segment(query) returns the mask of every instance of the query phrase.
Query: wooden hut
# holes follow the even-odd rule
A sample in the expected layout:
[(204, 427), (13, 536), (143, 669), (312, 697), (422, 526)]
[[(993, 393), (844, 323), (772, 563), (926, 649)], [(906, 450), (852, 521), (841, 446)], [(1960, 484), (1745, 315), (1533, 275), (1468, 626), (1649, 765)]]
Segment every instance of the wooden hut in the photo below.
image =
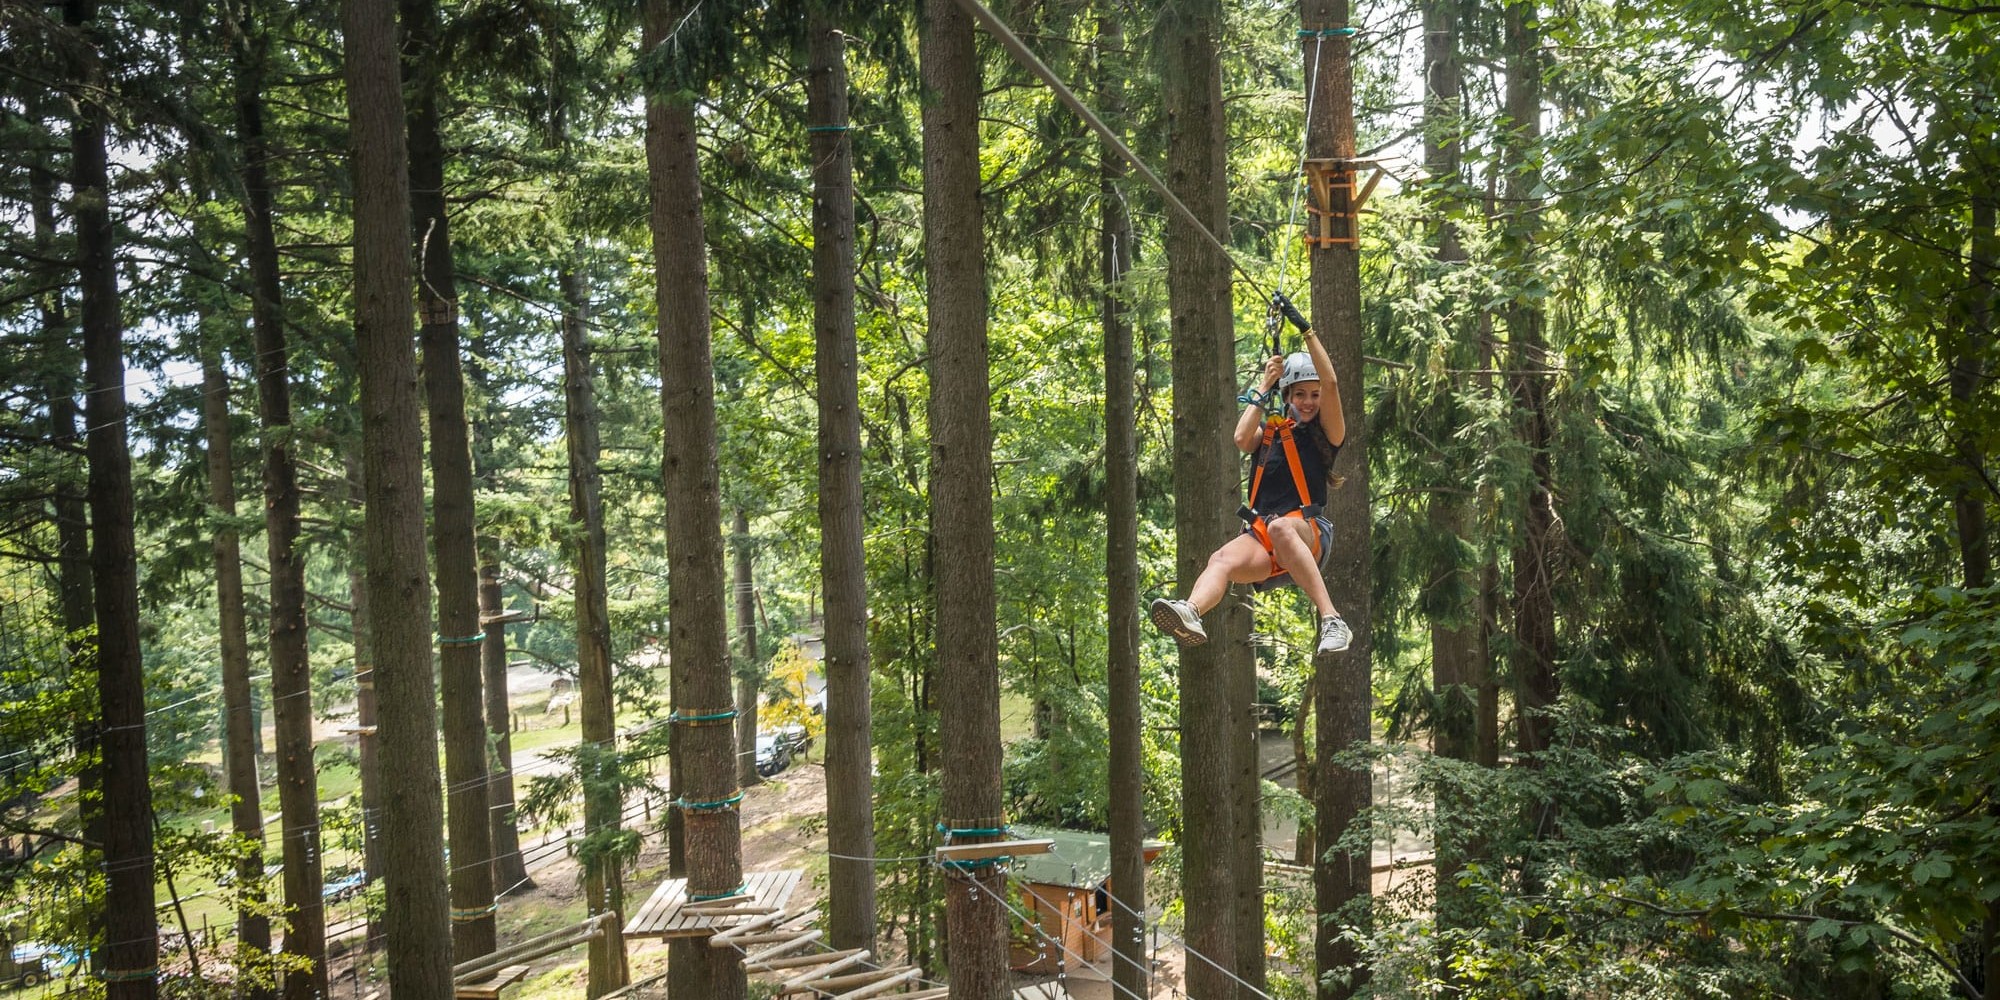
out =
[[(1081, 965), (1095, 964), (1109, 957), (1113, 906), (1109, 895), (1111, 854), (1108, 834), (1018, 825), (1011, 828), (1016, 838), (1054, 840), (1051, 853), (1017, 858), (1014, 876), (1023, 887), (1023, 911), (1036, 927), (1019, 929), (1011, 945), (1010, 967), (1016, 971), (1034, 974), (1075, 973)], [(1144, 861), (1149, 865), (1164, 848), (1163, 842), (1147, 840), (1144, 847)]]

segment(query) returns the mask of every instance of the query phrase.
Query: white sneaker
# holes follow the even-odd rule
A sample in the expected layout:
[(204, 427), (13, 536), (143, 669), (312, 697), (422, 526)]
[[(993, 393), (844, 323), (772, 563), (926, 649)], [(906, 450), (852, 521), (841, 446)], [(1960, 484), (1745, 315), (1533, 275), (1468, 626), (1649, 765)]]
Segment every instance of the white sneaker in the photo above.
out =
[(1320, 619), (1317, 654), (1343, 651), (1349, 648), (1352, 637), (1351, 629), (1338, 614), (1325, 616)]
[(1189, 602), (1162, 598), (1153, 600), (1150, 607), (1150, 618), (1159, 629), (1174, 638), (1179, 645), (1184, 647), (1198, 645), (1207, 641), (1208, 637), (1197, 613)]

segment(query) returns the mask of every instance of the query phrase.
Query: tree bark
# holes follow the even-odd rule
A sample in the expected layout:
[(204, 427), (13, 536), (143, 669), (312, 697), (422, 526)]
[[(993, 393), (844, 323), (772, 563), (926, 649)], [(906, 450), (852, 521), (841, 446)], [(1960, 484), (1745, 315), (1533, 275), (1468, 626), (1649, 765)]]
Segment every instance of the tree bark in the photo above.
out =
[[(1546, 716), (1558, 696), (1552, 576), (1548, 551), (1553, 518), (1544, 315), (1538, 307), (1517, 302), (1503, 309), (1516, 376), (1510, 380), (1522, 443), (1531, 456), (1532, 478), (1522, 513), (1523, 526), (1514, 555), (1515, 664), (1517, 720), (1521, 752), (1531, 754), (1548, 749), (1552, 721)], [(1502, 230), (1515, 267), (1527, 269), (1540, 229), (1539, 180), (1534, 151), (1541, 138), (1540, 37), (1534, 0), (1517, 0), (1506, 7), (1505, 157), (1507, 198), (1513, 209)]]
[[(480, 578), (478, 598), (481, 627), (480, 659), (488, 745), (491, 749), (488, 795), (496, 897), (533, 887), (520, 848), (511, 742), (512, 718), (508, 684), (508, 660), (506, 623), (493, 620), (507, 615), (501, 578), (501, 540), (490, 533), (475, 536)], [(499, 412), (498, 396), (488, 374), (493, 365), (488, 339), (475, 333), (466, 344), (473, 360), (466, 372), (477, 399), (484, 401), (471, 415), (473, 476), (476, 486), (490, 487), (496, 461), (490, 418)], [(564, 309), (586, 310), (588, 302), (565, 302)]]
[[(583, 772), (586, 835), (597, 853), (585, 863), (586, 913), (617, 912), (610, 933), (591, 940), (587, 996), (593, 999), (630, 982), (622, 940), (622, 873), (619, 861), (602, 852), (622, 825), (622, 800), (617, 779), (617, 744), (601, 492), (599, 418), (594, 389), (585, 316), (580, 308), (565, 308), (563, 327), (564, 396), (575, 584), (575, 608), (581, 736), (586, 753), (578, 760)], [(588, 301), (581, 275), (566, 268), (559, 275), (566, 304)]]
[[(1354, 830), (1372, 804), (1372, 776), (1367, 768), (1337, 765), (1335, 756), (1367, 744), (1371, 738), (1372, 585), (1369, 435), (1363, 403), (1366, 395), (1358, 247), (1338, 246), (1310, 250), (1312, 315), (1338, 376), (1347, 436), (1334, 469), (1344, 482), (1329, 494), (1326, 509), (1337, 531), (1326, 580), (1329, 594), (1354, 634), (1348, 651), (1316, 658), (1315, 824), (1321, 856), (1315, 868), (1316, 956), (1320, 1000), (1351, 997), (1366, 983), (1368, 971), (1356, 946), (1342, 934), (1347, 927), (1367, 928), (1370, 924), (1372, 840), (1366, 829)], [(1334, 35), (1301, 40), (1309, 73), (1316, 53), (1324, 62), (1310, 78), (1317, 88), (1310, 101), (1315, 117), (1306, 125), (1309, 156), (1352, 160), (1356, 154), (1353, 108), (1353, 54), (1350, 36)], [(1347, 0), (1301, 0), (1301, 27), (1314, 32), (1349, 26)]]
[(399, 1000), (448, 1000), (453, 996), (450, 924), (441, 832), (444, 817), (438, 765), (436, 690), (431, 671), (430, 593), (425, 562), (422, 438), (409, 298), (413, 280), (410, 253), (411, 218), (394, 0), (344, 0), (343, 32), (355, 207), (354, 255), (356, 318), (365, 460), (367, 589), (373, 606), (397, 608), (398, 614), (376, 614), (369, 623), (379, 715), (383, 836), (397, 848), (382, 854), (387, 907), (384, 918), (390, 991)]
[(437, 42), (439, 13), (436, 0), (401, 0), (402, 68), (406, 92), (411, 211), (416, 252), (422, 375), (428, 408), (433, 496), (434, 583), (437, 597), (438, 656), (445, 762), (454, 962), (461, 962), (490, 953), (497, 947), (484, 707), (482, 694), (472, 471), (458, 339), (455, 265), (444, 188), (445, 157), (439, 120), (442, 59)]
[(264, 136), (263, 90), (267, 47), (261, 26), (248, 21), (247, 7), (232, 36), (235, 50), (235, 100), (243, 159), (244, 206), (259, 412), (262, 429), (270, 620), (269, 653), (282, 835), (284, 897), (287, 909), (282, 951), (310, 962), (309, 972), (285, 977), (285, 1000), (316, 1000), (327, 995), (322, 871), (303, 556), (298, 550), (300, 500), (291, 420), (288, 347), (267, 160), (270, 155)]
[[(1300, 695), (1299, 707), (1294, 719), (1292, 738), (1296, 765), (1295, 780), (1296, 790), (1302, 799), (1308, 803), (1315, 802), (1312, 748), (1307, 739), (1308, 727), (1315, 704), (1316, 677), (1309, 674)], [(1311, 816), (1300, 818), (1295, 836), (1294, 864), (1311, 867), (1316, 861), (1316, 837)]]
[(495, 769), (489, 776), (489, 804), (494, 861), (493, 870), (497, 897), (533, 887), (520, 849), (511, 748), (511, 711), (507, 680), (506, 624), (495, 620), (505, 615), (497, 539), (488, 538), (481, 546), (479, 601), (484, 637), (481, 645), (482, 691), (484, 697), (487, 734)]
[[(925, 0), (920, 17), (919, 56), (924, 89), (935, 97), (923, 103), (923, 203), (930, 384), (931, 479), (930, 504), (936, 559), (938, 726), (944, 757), (952, 763), (941, 775), (941, 820), (948, 830), (996, 830), (1003, 826), (993, 534), (987, 295), (979, 164), (979, 107), (981, 76), (971, 18), (952, 0)], [(1004, 870), (987, 864), (946, 870), (946, 957), (953, 1000), (998, 1000), (1009, 995)], [(997, 839), (983, 834), (953, 834), (954, 843)]]
[[(1982, 385), (1988, 381), (1994, 341), (1993, 318), (1995, 261), (2000, 261), (2000, 232), (1996, 232), (1996, 205), (2000, 200), (1992, 178), (1976, 173), (1970, 178), (1970, 229), (1966, 323), (1950, 363), (1949, 390), (1960, 420), (1970, 423), (1979, 404), (1976, 399)], [(1953, 502), (1958, 533), (1964, 584), (1969, 589), (1984, 587), (1992, 581), (1986, 504), (1987, 458), (1976, 432), (1968, 427), (1954, 429), (1959, 457), (1967, 466), (1954, 490)], [(2000, 900), (1987, 901), (1983, 941), (1983, 982), (1991, 995), (2000, 983)], [(1988, 804), (1988, 816), (2000, 816), (2000, 806)]]
[(818, 507), (821, 530), (821, 584), (825, 594), (826, 752), (829, 857), (829, 941), (835, 949), (875, 948), (876, 926), (872, 798), (871, 679), (867, 641), (867, 601), (855, 306), (854, 194), (843, 34), (831, 23), (824, 6), (815, 3), (808, 18), (807, 122), (818, 130), (808, 135), (813, 177), (813, 252), (815, 373), (819, 413)]
[(116, 237), (111, 215), (107, 154), (107, 111), (94, 97), (106, 83), (96, 47), (96, 0), (67, 0), (63, 19), (90, 43), (76, 66), (80, 93), (71, 130), (73, 220), (76, 234), (85, 370), (89, 513), (92, 536), (91, 561), (97, 631), (98, 742), (102, 764), (102, 841), (106, 884), (102, 976), (108, 1000), (154, 1000), (158, 993), (157, 952), (151, 788), (148, 779), (144, 677), (139, 630), (133, 485), (128, 441), (120, 295), (115, 268)]
[[(239, 858), (236, 868), (237, 885), (247, 903), (261, 903), (265, 838), (250, 709), (250, 660), (246, 627), (239, 533), (234, 524), (237, 515), (228, 382), (219, 346), (208, 344), (202, 350), (204, 422), (210, 502), (218, 522), (212, 544), (216, 568), (219, 649), (223, 700), (224, 760), (230, 794), (232, 832), (253, 846)], [(238, 908), (237, 936), (240, 947), (251, 952), (268, 952), (271, 944), (269, 919), (252, 906)], [(252, 992), (261, 999), (270, 992), (258, 988)]]
[[(1190, 224), (1170, 215), (1166, 235), (1172, 350), (1176, 571), (1185, 585), (1198, 577), (1210, 553), (1232, 536), (1232, 515), (1239, 502), (1234, 450), (1226, 434), (1234, 416), (1234, 344), (1228, 261)], [(1187, 944), (1216, 963), (1189, 963), (1186, 992), (1195, 997), (1230, 997), (1237, 988), (1224, 970), (1237, 969), (1237, 807), (1232, 786), (1236, 707), (1227, 647), (1246, 637), (1235, 602), (1228, 598), (1208, 615), (1209, 643), (1180, 649), (1183, 883), (1187, 914)], [(1216, 0), (1165, 6), (1158, 29), (1163, 59), (1162, 101), (1167, 119), (1166, 182), (1210, 231), (1227, 239), (1227, 183), (1219, 42), (1224, 18)]]
[[(1124, 282), (1133, 261), (1133, 227), (1122, 186), (1128, 168), (1109, 145), (1099, 146), (1099, 214), (1100, 304), (1105, 369), (1106, 487), (1107, 662), (1109, 761), (1110, 890), (1112, 897), (1113, 983), (1121, 997), (1150, 997), (1151, 969), (1144, 943), (1145, 882), (1144, 839), (1143, 701), (1139, 655), (1139, 592), (1135, 362), (1132, 325), (1127, 312)], [(1098, 109), (1115, 123), (1124, 113), (1123, 27), (1115, 17), (1098, 18), (1096, 82)]]
[[(94, 638), (89, 634), (95, 622), (95, 593), (92, 579), (87, 462), (66, 462), (54, 484), (52, 505), (57, 544), (56, 576), (66, 667), (80, 678), (96, 671)], [(85, 840), (99, 846), (105, 842), (102, 807), (102, 769), (99, 756), (97, 718), (83, 717), (75, 722), (71, 735), (77, 759), (83, 762), (78, 774), (79, 826)], [(81, 360), (65, 350), (63, 362), (54, 365), (48, 380), (50, 442), (69, 450), (83, 450), (76, 397)], [(46, 161), (36, 161), (29, 169), (31, 211), (35, 247), (45, 258), (56, 259), (56, 172)], [(48, 345), (69, 344), (75, 342), (62, 288), (56, 288), (38, 300), (42, 332)], [(91, 920), (89, 929), (102, 940), (104, 930), (101, 912)], [(101, 955), (93, 950), (86, 955), (87, 967), (101, 968)], [(101, 849), (85, 849), (85, 856), (93, 863), (102, 862)]]
[[(672, 700), (678, 717), (717, 715), (732, 708), (731, 694), (710, 319), (696, 123), (692, 94), (648, 91), (646, 137), (664, 422), (663, 480), (668, 498), (669, 617)], [(732, 725), (683, 721), (675, 724), (677, 775), (690, 897), (731, 895), (744, 883)], [(713, 1000), (742, 1000), (748, 987), (739, 954), (693, 938), (671, 941), (669, 993)], [(649, 53), (665, 42), (687, 10), (679, 0), (646, 0), (643, 44)]]
[[(1427, 575), (1431, 593), (1423, 603), (1430, 619), (1433, 703), (1433, 751), (1441, 757), (1464, 761), (1474, 760), (1477, 749), (1477, 679), (1481, 672), (1481, 593), (1476, 568), (1460, 564), (1466, 541), (1469, 503), (1457, 493), (1436, 492), (1427, 497), (1429, 532), (1439, 542), (1440, 557)], [(1424, 111), (1424, 148), (1430, 210), (1436, 217), (1434, 257), (1440, 262), (1440, 276), (1467, 259), (1452, 214), (1460, 204), (1462, 74), (1457, 49), (1457, 6), (1450, 0), (1424, 0), (1426, 80)], [(1464, 828), (1453, 825), (1465, 806), (1462, 798), (1442, 789), (1434, 796), (1437, 921), (1440, 926), (1462, 926), (1469, 917), (1456, 882), (1467, 855), (1467, 845), (1454, 831)], [(1454, 345), (1454, 355), (1476, 354), (1470, 335)], [(1446, 410), (1455, 422), (1464, 410), (1448, 399)], [(1457, 319), (1453, 320), (1462, 334), (1476, 333)]]
[[(376, 681), (370, 649), (370, 618), (365, 554), (348, 562), (351, 611), (350, 621), (354, 640), (356, 691), (356, 726), (361, 730), (357, 739), (361, 792), (364, 871), (367, 882), (381, 878), (383, 861), (380, 763)], [(348, 488), (353, 502), (365, 509), (365, 492), (358, 451), (346, 456)], [(371, 919), (367, 925), (365, 949), (371, 953), (384, 945), (382, 921)], [(354, 551), (364, 553), (366, 537), (352, 540)]]
[(734, 580), (732, 589), (740, 653), (736, 674), (738, 688), (736, 700), (736, 760), (739, 783), (746, 788), (763, 782), (757, 771), (756, 746), (758, 727), (758, 704), (761, 687), (757, 648), (753, 560), (747, 512), (738, 507), (734, 515)]
[[(1990, 178), (1979, 177), (1972, 180), (1966, 326), (1948, 360), (1950, 399), (1961, 414), (1972, 414), (1979, 389), (1987, 380), (1993, 342), (1994, 269), (2000, 254), (2000, 236), (1995, 232), (1997, 196)], [(1986, 508), (1990, 490), (1986, 488), (1986, 457), (1975, 430), (1962, 428), (1954, 431), (1959, 459), (1967, 467), (1952, 490), (1964, 586), (1974, 589), (1986, 586), (1991, 580), (1991, 560)]]

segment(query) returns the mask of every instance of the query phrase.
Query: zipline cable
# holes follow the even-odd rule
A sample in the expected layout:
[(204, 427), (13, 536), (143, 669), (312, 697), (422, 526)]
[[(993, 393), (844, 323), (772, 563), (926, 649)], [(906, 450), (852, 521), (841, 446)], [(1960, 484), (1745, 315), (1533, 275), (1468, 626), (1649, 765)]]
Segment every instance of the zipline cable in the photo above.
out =
[(1235, 257), (1221, 239), (1171, 191), (1162, 179), (1144, 162), (1003, 22), (979, 0), (957, 0), (958, 4), (977, 21), (1024, 67), (1036, 76), (1109, 145), (1157, 192), (1176, 213), (1204, 236), (1243, 279), (1262, 299), (1269, 300), (1274, 296)]

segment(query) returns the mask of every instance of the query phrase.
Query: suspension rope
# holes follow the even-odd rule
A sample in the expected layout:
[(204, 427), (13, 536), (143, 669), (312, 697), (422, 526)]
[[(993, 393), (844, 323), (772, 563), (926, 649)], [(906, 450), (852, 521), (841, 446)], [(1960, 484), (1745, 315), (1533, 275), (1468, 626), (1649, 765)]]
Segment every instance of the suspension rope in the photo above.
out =
[[(1293, 193), (1288, 209), (1287, 233), (1297, 224), (1298, 210), (1303, 199), (1305, 183), (1304, 177), (1305, 163), (1309, 156), (1309, 141), (1320, 70), (1323, 64), (1323, 50), (1326, 36), (1324, 32), (1315, 34), (1316, 39), (1313, 51), (1312, 70), (1308, 84), (1306, 110), (1301, 136), (1297, 168), (1295, 174)], [(1287, 291), (1289, 276), (1289, 253), (1284, 249), (1285, 241), (1280, 241), (1279, 261), (1281, 266), (1276, 288), (1281, 294)], [(1299, 37), (1304, 38), (1309, 33), (1302, 30)], [(1276, 343), (1274, 323), (1273, 336)], [(1274, 353), (1283, 353), (1274, 349)]]
[(1269, 299), (1271, 294), (1230, 251), (1226, 244), (1170, 190), (1163, 180), (1144, 162), (1003, 22), (980, 0), (957, 0), (960, 6), (984, 27), (1016, 60), (1044, 83), (1101, 138), (1116, 151), (1173, 210), (1212, 244), (1238, 275), (1263, 299)]

